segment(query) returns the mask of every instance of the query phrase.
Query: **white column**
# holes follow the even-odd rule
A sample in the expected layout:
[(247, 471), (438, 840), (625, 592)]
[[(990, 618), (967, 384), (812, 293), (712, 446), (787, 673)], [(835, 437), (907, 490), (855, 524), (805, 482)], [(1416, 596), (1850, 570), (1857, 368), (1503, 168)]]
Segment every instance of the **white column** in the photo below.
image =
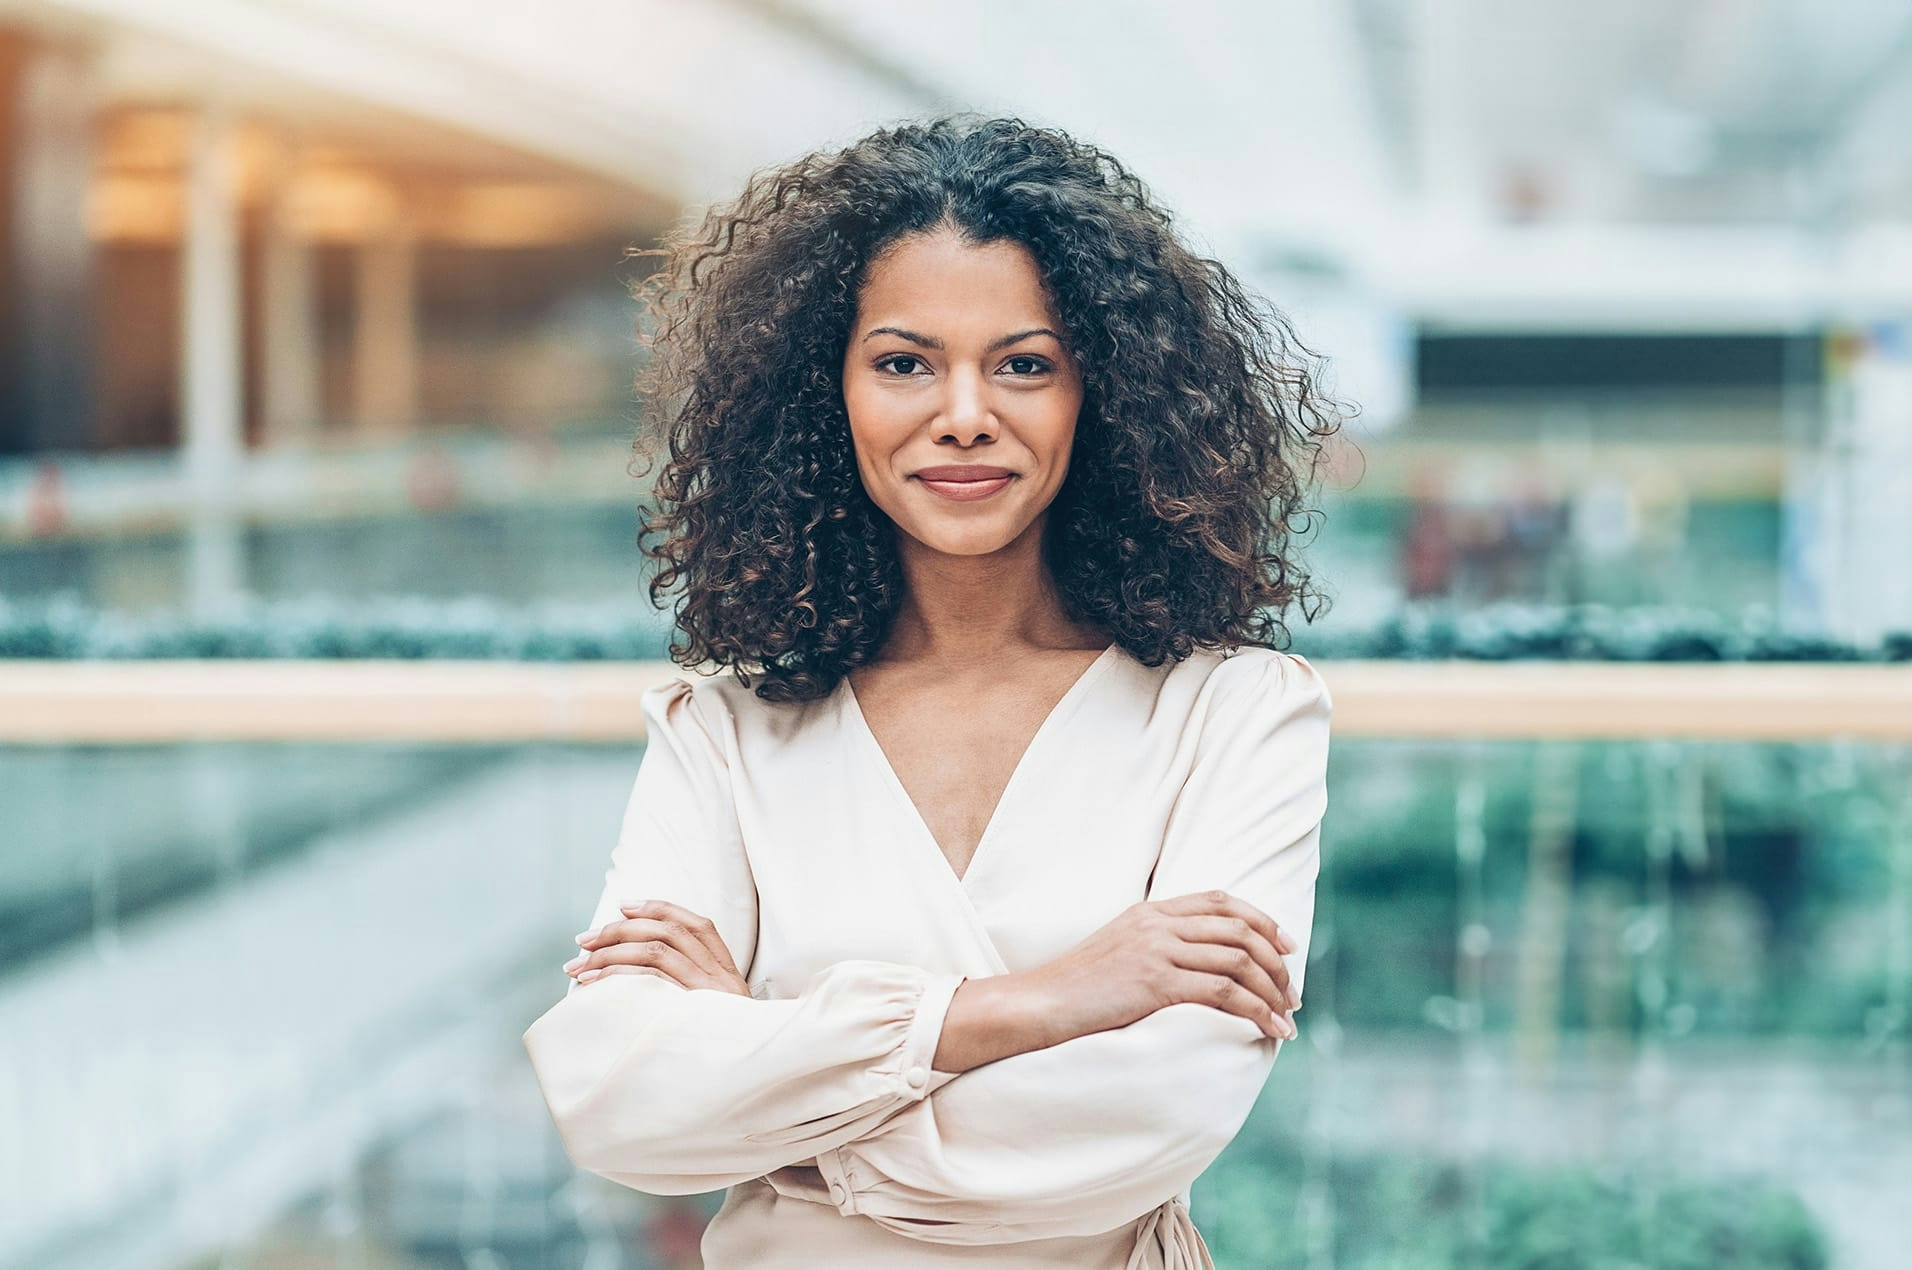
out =
[(195, 115), (185, 177), (185, 219), (181, 250), (181, 393), (182, 455), (191, 498), (187, 602), (193, 614), (206, 615), (228, 606), (242, 593), (244, 582), (238, 486), (243, 466), (241, 271), (234, 122), (224, 107), (207, 104)]
[(318, 312), (313, 248), (294, 221), (291, 205), (297, 173), (290, 156), (282, 156), (272, 200), (263, 219), (262, 280), (262, 372), (264, 444), (275, 446), (307, 440), (319, 429), (321, 410)]
[(1824, 498), (1818, 510), (1828, 536), (1826, 597), (1828, 624), (1834, 635), (1867, 644), (1890, 632), (1912, 632), (1912, 573), (1905, 556), (1912, 543), (1912, 320), (1893, 318), (1872, 320), (1857, 330), (1849, 355), (1830, 367), (1826, 443), (1822, 463)]
[(360, 431), (369, 435), (403, 434), (416, 426), (418, 414), (417, 373), (418, 342), (415, 306), (415, 251), (411, 228), (402, 207), (372, 240), (360, 246), (357, 259), (354, 346), (354, 422)]

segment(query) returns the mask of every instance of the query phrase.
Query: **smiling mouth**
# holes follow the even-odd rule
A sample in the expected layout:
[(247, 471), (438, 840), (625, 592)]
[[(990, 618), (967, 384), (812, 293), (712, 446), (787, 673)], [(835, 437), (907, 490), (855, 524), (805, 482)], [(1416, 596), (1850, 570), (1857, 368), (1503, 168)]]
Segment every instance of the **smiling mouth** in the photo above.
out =
[(1014, 474), (989, 479), (960, 481), (952, 480), (934, 480), (922, 477), (916, 478), (922, 485), (938, 495), (949, 500), (963, 502), (985, 499), (1005, 488), (1015, 479)]

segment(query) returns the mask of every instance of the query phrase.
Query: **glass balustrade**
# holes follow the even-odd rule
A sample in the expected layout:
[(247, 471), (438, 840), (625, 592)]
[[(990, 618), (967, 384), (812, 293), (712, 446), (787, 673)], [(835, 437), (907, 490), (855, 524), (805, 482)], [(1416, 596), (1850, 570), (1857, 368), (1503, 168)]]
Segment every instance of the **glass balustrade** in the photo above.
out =
[[(1299, 1026), (1248, 1125), (1195, 1188), (1196, 1217), (1222, 1267), (1541, 1265), (1559, 1251), (1654, 1267), (1827, 1266), (1875, 1257), (1901, 1235), (1912, 1174), (1912, 1072), (1907, 1043), (1912, 937), (1912, 748), (1888, 744), (1395, 741), (1354, 736), (1336, 743), (1314, 936)], [(518, 1038), (564, 989), (563, 962), (595, 899), (641, 746), (265, 744), (0, 747), (0, 1141), (0, 1265), (672, 1266), (694, 1264), (698, 1233), (720, 1196), (652, 1198), (573, 1169), (554, 1137)]]

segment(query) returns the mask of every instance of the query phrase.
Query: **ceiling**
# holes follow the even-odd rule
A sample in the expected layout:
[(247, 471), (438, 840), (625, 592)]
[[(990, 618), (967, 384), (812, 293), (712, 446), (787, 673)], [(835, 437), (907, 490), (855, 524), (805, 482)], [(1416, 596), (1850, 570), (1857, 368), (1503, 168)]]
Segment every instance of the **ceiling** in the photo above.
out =
[(24, 19), (93, 49), (102, 88), (117, 100), (188, 102), (213, 97), (479, 168), (508, 153), (599, 174), (689, 207), (733, 192), (750, 171), (905, 117), (957, 107), (1021, 115), (1105, 145), (1150, 185), (1186, 233), (1221, 256), (1288, 276), (1337, 277), (1403, 311), (1456, 325), (1789, 326), (1842, 306), (1905, 308), (1912, 296), (1912, 156), (1900, 139), (1912, 111), (1912, 6), (1900, 0), (1370, 0), (1049, 0), (966, 0), (959, 6), (903, 8), (870, 0), (571, 0), (562, 6), (472, 5), (466, 0), (0, 0), (0, 21)]
[(1613, 0), (1597, 6), (1554, 0), (1349, 0), (1336, 6), (1265, 0), (1105, 0), (1100, 5), (966, 0), (960, 20), (910, 13), (864, 0), (774, 0), (964, 103), (1038, 115), (1119, 147), (1205, 218), (1288, 215), (1396, 199), (1489, 219), (1794, 224), (1817, 216), (1912, 216), (1911, 162), (1890, 121), (1912, 118), (1912, 6), (1901, 0)]

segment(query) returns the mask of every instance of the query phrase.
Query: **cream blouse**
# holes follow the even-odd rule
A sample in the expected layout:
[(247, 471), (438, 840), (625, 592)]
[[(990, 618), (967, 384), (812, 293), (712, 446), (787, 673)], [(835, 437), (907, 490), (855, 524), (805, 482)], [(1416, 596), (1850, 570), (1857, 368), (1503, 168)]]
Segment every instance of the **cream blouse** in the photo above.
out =
[(706, 1270), (791, 1267), (1199, 1267), (1213, 1264), (1188, 1215), (1189, 1187), (1244, 1124), (1282, 1045), (1246, 1019), (1200, 1003), (1170, 1005), (1132, 1024), (954, 1073), (932, 1069), (947, 1006), (962, 980), (1037, 967), (1061, 955), (1134, 903), (1219, 887), (1266, 910), (1298, 946), (1287, 959), (1297, 991), (1304, 979), (1325, 806), (1330, 695), (1304, 658), (1255, 647), (1205, 651), (1152, 669), (1112, 644), (1077, 680), (1045, 719), (1012, 774), (963, 878), (958, 879), (868, 727), (846, 678), (829, 697), (799, 704), (762, 702), (727, 673), (660, 683), (642, 696), (649, 738), (590, 929), (617, 919), (619, 906), (657, 897), (713, 920), (754, 995), (687, 989), (656, 975), (619, 973), (576, 984), (522, 1038), (566, 1151), (580, 1168), (647, 1193), (730, 1191), (702, 1240)]

